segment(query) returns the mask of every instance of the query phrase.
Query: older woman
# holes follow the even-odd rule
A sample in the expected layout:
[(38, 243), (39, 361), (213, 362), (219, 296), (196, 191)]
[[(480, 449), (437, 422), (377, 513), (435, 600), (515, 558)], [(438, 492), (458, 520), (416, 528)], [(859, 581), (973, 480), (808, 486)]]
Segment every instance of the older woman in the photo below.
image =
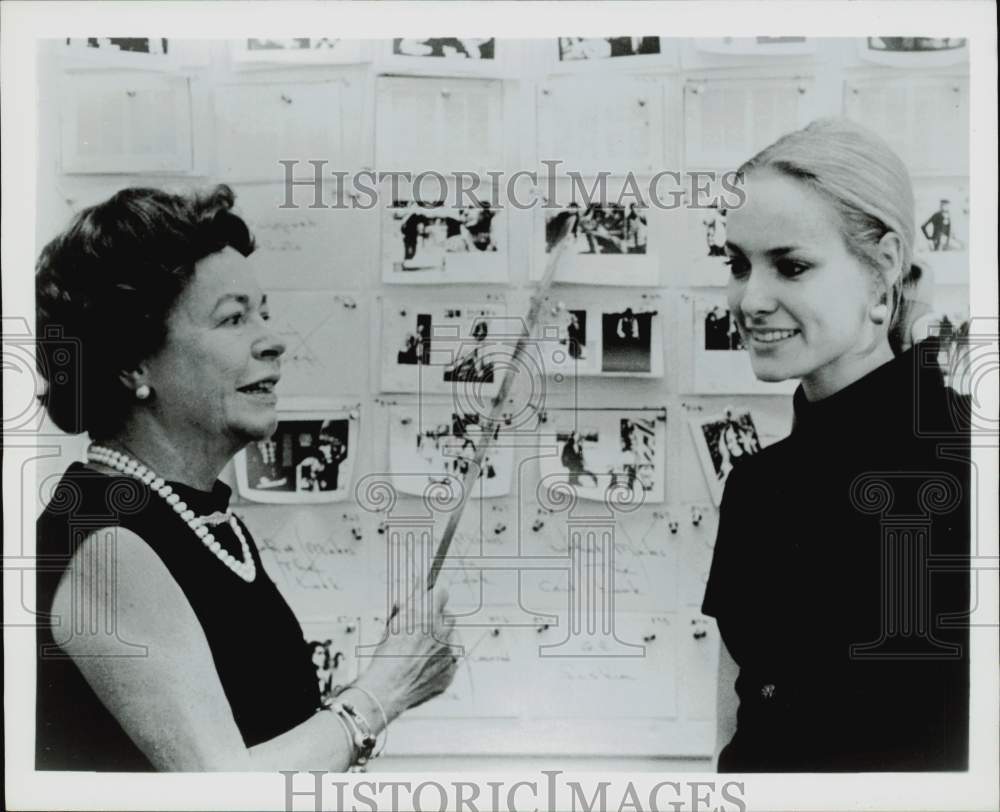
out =
[(920, 344), (894, 355), (889, 339), (901, 314), (911, 312), (900, 299), (909, 278), (914, 238), (913, 197), (906, 167), (884, 142), (860, 126), (828, 119), (784, 137), (742, 166), (747, 203), (728, 215), (729, 304), (759, 380), (798, 379), (791, 436), (740, 462), (727, 481), (703, 612), (716, 617), (724, 644), (720, 670), (720, 771), (955, 770), (967, 767), (968, 695), (968, 641), (969, 467), (967, 402), (943, 385), (935, 348)]
[[(431, 628), (385, 638), (369, 669), (322, 709), (314, 666), (300, 626), (263, 567), (249, 530), (228, 508), (230, 490), (216, 478), (234, 454), (249, 443), (267, 438), (276, 428), (276, 395), (283, 345), (268, 323), (268, 304), (248, 260), (254, 243), (245, 223), (232, 212), (233, 192), (221, 185), (205, 197), (181, 197), (150, 189), (128, 189), (81, 213), (41, 254), (36, 274), (39, 332), (57, 326), (77, 350), (77, 376), (50, 378), (44, 404), (55, 423), (66, 432), (89, 432), (88, 463), (70, 465), (38, 523), (38, 553), (49, 564), (38, 575), (39, 644), (36, 766), (40, 769), (105, 770), (202, 770), (341, 769), (366, 761), (392, 718), (446, 689), (454, 673), (443, 594), (436, 594), (432, 618), (415, 618), (416, 603), (402, 606), (402, 629)], [(49, 369), (47, 352), (57, 352), (42, 342), (41, 369)]]

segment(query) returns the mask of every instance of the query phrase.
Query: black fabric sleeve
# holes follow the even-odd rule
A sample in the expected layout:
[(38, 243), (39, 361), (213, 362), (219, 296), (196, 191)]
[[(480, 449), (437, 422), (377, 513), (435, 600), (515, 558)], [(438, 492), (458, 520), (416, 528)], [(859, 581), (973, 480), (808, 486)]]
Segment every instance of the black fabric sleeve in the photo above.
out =
[(740, 472), (750, 465), (749, 461), (735, 467), (728, 476), (720, 506), (718, 527), (712, 562), (701, 609), (703, 614), (717, 618), (730, 606), (739, 582), (740, 565), (737, 560), (740, 551), (738, 533), (742, 511), (739, 506), (745, 498)]

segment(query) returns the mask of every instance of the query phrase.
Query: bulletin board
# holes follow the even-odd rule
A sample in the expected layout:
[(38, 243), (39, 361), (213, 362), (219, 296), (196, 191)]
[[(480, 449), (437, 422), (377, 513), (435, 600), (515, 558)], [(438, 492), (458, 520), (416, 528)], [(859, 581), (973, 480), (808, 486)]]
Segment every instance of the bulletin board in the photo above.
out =
[[(846, 114), (881, 130), (914, 174), (917, 257), (934, 269), (937, 301), (958, 319), (968, 308), (968, 85), (963, 46), (776, 38), (673, 40), (653, 32), (647, 36), (516, 41), (442, 38), (357, 42), (320, 38), (145, 45), (139, 53), (65, 43), (41, 129), (61, 134), (41, 177), (41, 209), (54, 221), (129, 184), (195, 188), (228, 182), (259, 246), (253, 256), (285, 354), (278, 407), (293, 418), (302, 399), (340, 408), (288, 432), (292, 468), (308, 476), (279, 503), (237, 497), (235, 507), (255, 535), (266, 569), (301, 621), (307, 638), (330, 646), (335, 683), (356, 677), (382, 635), (400, 574), (424, 569), (441, 534), (496, 392), (551, 249), (552, 210), (510, 207), (509, 188), (490, 189), (484, 206), (451, 208), (433, 186), (403, 186), (374, 206), (334, 170), (512, 171), (544, 167), (543, 159), (563, 158), (551, 181), (563, 199), (576, 169), (588, 185), (603, 168), (612, 200), (627, 191), (626, 172), (646, 180), (659, 170), (734, 169), (757, 149), (817, 116)], [(389, 744), (393, 755), (582, 755), (710, 757), (714, 749), (718, 630), (699, 610), (712, 555), (722, 486), (733, 467), (789, 434), (794, 383), (764, 384), (756, 380), (728, 313), (724, 207), (645, 207), (626, 197), (595, 207), (582, 200), (571, 248), (546, 299), (493, 454), (478, 476), (444, 571), (465, 657), (448, 692), (396, 721)], [(260, 447), (248, 477), (257, 492), (279, 487), (284, 464)], [(284, 184), (284, 156), (293, 158), (291, 191)], [(114, 74), (114, 82), (93, 80), (95, 64)], [(543, 176), (533, 193), (542, 201), (551, 189)]]

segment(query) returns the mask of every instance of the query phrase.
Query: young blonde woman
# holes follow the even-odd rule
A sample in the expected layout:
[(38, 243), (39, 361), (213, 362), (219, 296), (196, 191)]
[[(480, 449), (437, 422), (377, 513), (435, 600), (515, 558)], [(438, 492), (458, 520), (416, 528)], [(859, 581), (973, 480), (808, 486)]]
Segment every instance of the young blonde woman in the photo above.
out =
[(729, 305), (759, 380), (798, 379), (791, 435), (736, 465), (727, 481), (703, 612), (716, 617), (724, 644), (720, 669), (720, 771), (841, 771), (958, 770), (967, 768), (968, 696), (968, 631), (969, 474), (967, 403), (944, 386), (935, 347), (919, 343), (895, 355), (889, 339), (906, 307), (901, 294), (911, 271), (915, 228), (913, 197), (906, 167), (882, 140), (858, 125), (825, 119), (782, 138), (742, 166), (747, 203), (728, 213)]

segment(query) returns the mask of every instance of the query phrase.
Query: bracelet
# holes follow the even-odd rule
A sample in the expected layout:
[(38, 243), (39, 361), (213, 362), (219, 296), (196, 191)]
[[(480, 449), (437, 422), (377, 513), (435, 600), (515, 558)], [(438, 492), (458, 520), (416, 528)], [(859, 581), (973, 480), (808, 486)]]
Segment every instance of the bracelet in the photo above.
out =
[(372, 735), (370, 726), (364, 716), (357, 711), (353, 706), (347, 703), (334, 703), (333, 708), (351, 730), (354, 753), (353, 764), (362, 767), (369, 761), (377, 739)]
[(376, 758), (380, 756), (384, 750), (387, 743), (389, 722), (386, 712), (383, 705), (375, 695), (363, 687), (356, 684), (351, 684), (339, 690), (338, 695), (350, 689), (357, 690), (367, 697), (377, 708), (382, 718), (384, 723), (382, 740), (376, 751), (372, 754), (371, 758)]
[[(351, 728), (343, 718), (340, 713), (334, 713), (346, 736), (349, 749), (354, 753), (355, 746), (353, 732)], [(324, 703), (318, 710), (320, 712), (336, 710), (332, 704)]]

